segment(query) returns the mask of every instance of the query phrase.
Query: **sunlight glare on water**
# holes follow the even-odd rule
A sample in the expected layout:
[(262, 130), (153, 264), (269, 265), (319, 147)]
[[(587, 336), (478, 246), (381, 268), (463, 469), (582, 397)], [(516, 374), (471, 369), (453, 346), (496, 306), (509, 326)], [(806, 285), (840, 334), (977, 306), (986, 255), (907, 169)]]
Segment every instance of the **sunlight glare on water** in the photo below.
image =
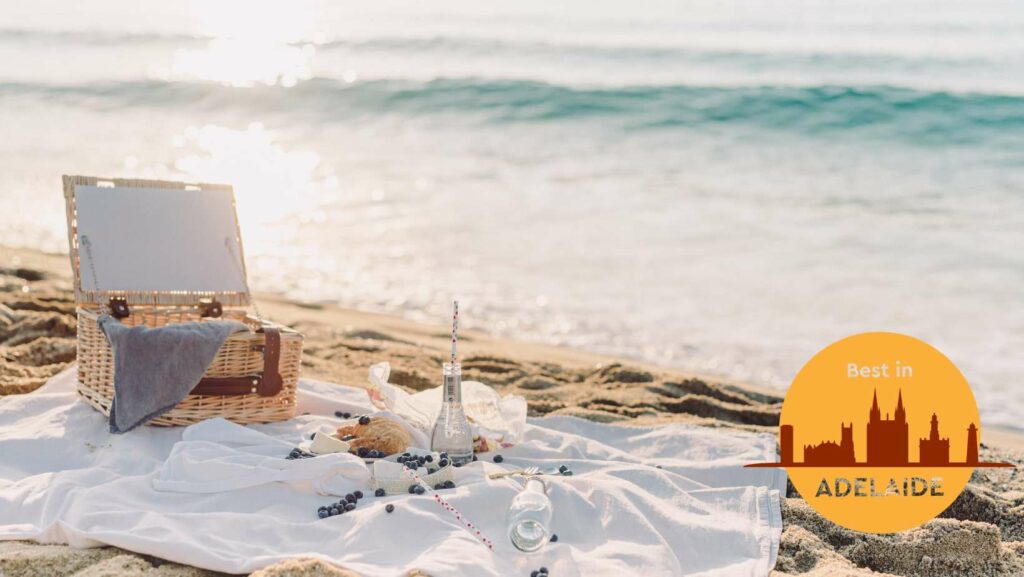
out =
[(246, 224), (245, 235), (247, 242), (269, 242), (267, 226), (282, 219), (288, 214), (307, 211), (312, 199), (317, 199), (336, 185), (336, 178), (316, 179), (315, 174), (321, 159), (317, 153), (304, 150), (286, 150), (275, 142), (274, 135), (261, 124), (253, 123), (244, 130), (235, 130), (215, 125), (188, 128), (174, 139), (174, 145), (186, 153), (176, 160), (175, 168), (188, 176), (189, 181), (234, 184), (239, 219)]
[(173, 64), (169, 72), (162, 73), (158, 68), (155, 75), (166, 80), (184, 80), (195, 79), (220, 83), (237, 87), (249, 87), (259, 84), (290, 87), (312, 75), (311, 62), (316, 50), (312, 43), (297, 44), (309, 38), (313, 34), (320, 3), (313, 0), (282, 2), (270, 0), (245, 1), (241, 0), (192, 0), (190, 14), (195, 20), (199, 35), (211, 38), (204, 49), (183, 48), (176, 51)]

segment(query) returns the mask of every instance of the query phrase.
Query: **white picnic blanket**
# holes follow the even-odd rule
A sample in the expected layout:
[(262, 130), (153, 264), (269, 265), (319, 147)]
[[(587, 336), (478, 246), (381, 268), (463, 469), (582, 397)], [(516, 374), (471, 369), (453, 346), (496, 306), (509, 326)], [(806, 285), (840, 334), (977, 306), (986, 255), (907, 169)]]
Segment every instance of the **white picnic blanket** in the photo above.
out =
[[(457, 489), (445, 491), (446, 498), (496, 543), (493, 552), (481, 545), (429, 496), (365, 497), (354, 512), (322, 520), (316, 518), (316, 508), (337, 498), (323, 496), (325, 478), (338, 482), (333, 491), (363, 483), (358, 464), (345, 455), (296, 461), (277, 461), (306, 434), (336, 422), (334, 411), (371, 412), (371, 406), (363, 390), (310, 380), (300, 382), (297, 419), (236, 430), (228, 422), (214, 421), (190, 429), (143, 427), (120, 437), (108, 434), (105, 418), (76, 397), (74, 371), (69, 369), (32, 394), (0, 398), (0, 539), (23, 539), (85, 547), (107, 544), (181, 563), (229, 573), (246, 573), (296, 555), (317, 557), (371, 577), (403, 575), (413, 567), (434, 575), (500, 576), (525, 575), (543, 565), (559, 576), (647, 575), (764, 576), (774, 566), (781, 530), (779, 492), (786, 485), (782, 470), (739, 468), (742, 463), (775, 458), (775, 442), (771, 436), (742, 434), (682, 425), (647, 428), (616, 427), (565, 417), (529, 419), (520, 445), (503, 451), (504, 464), (490, 463), (490, 455), (457, 471)], [(515, 480), (487, 480), (487, 473), (533, 464), (551, 468), (566, 463), (576, 475), (551, 478), (549, 493), (555, 508), (553, 528), (560, 540), (529, 556), (514, 550), (505, 535), (505, 509), (518, 488)], [(383, 511), (387, 503), (396, 505), (393, 514)]]

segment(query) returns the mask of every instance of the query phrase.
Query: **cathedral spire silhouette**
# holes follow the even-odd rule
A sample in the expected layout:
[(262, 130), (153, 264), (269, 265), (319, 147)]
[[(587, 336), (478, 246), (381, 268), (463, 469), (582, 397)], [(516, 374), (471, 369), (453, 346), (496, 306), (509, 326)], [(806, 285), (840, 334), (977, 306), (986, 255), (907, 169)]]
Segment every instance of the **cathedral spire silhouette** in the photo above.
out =
[(874, 391), (873, 403), (870, 412), (870, 421), (875, 421), (880, 420), (881, 416), (877, 398), (877, 387)]
[(906, 417), (905, 410), (903, 405), (902, 396), (902, 389), (900, 389), (899, 393), (897, 406), (895, 410), (894, 419), (897, 421), (906, 421)]

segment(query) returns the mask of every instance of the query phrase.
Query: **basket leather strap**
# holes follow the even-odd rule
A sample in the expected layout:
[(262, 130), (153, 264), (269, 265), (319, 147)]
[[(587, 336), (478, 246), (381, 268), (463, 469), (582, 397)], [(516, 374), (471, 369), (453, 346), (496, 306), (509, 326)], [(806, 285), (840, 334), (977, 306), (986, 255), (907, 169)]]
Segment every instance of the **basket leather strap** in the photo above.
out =
[(280, 330), (275, 327), (264, 325), (262, 329), (265, 335), (264, 356), (264, 369), (261, 382), (258, 388), (258, 393), (262, 396), (275, 396), (283, 389), (283, 381), (280, 375), (279, 366), (281, 355), (281, 339)]
[(281, 340), (280, 331), (277, 327), (265, 326), (259, 330), (264, 333), (265, 340), (264, 344), (259, 346), (264, 356), (264, 368), (262, 374), (250, 376), (214, 378), (203, 378), (189, 394), (193, 395), (218, 396), (238, 396), (256, 394), (265, 397), (277, 395), (283, 389), (283, 381), (280, 375), (279, 368), (281, 349)]

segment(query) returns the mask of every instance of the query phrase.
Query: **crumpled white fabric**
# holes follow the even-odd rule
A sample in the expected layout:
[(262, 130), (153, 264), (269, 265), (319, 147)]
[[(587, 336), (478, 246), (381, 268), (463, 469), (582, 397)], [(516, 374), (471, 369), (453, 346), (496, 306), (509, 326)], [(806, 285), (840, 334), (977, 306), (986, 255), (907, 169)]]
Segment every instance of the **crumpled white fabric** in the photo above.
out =
[[(343, 566), (367, 577), (398, 577), (415, 567), (429, 574), (486, 577), (525, 575), (543, 565), (560, 577), (665, 576), (766, 577), (775, 562), (782, 526), (778, 491), (785, 488), (785, 473), (776, 469), (744, 469), (741, 464), (775, 458), (775, 437), (676, 425), (653, 428), (616, 427), (565, 417), (530, 418), (516, 447), (500, 450), (506, 462), (497, 466), (489, 457), (455, 470), (457, 488), (443, 492), (446, 499), (494, 541), (494, 551), (485, 548), (429, 496), (396, 495), (378, 499), (368, 494), (353, 512), (319, 521), (315, 509), (337, 498), (320, 496), (309, 482), (289, 480), (212, 493), (188, 494), (155, 490), (153, 484), (178, 442), (197, 442), (181, 428), (142, 427), (124, 435), (109, 435), (105, 418), (77, 397), (73, 367), (34, 393), (0, 398), (0, 539), (23, 539), (85, 547), (106, 544), (168, 560), (232, 574), (247, 573), (290, 558), (305, 555)], [(549, 494), (554, 506), (553, 530), (560, 540), (529, 556), (515, 550), (505, 536), (505, 512), (520, 485), (512, 479), (488, 480), (488, 473), (532, 465), (552, 470), (563, 463), (575, 471), (574, 477), (548, 477)], [(279, 443), (252, 436), (255, 445), (295, 446), (312, 432), (337, 426), (333, 411), (372, 412), (364, 390), (303, 379), (298, 387), (298, 417), (285, 422), (246, 427)], [(396, 505), (393, 514), (383, 511), (386, 504)]]
[[(500, 396), (493, 388), (476, 381), (462, 381), (462, 404), (470, 423), (474, 435), (490, 442), (482, 447), (489, 450), (501, 446), (512, 446), (521, 438), (527, 415), (527, 402), (523, 397), (515, 395)], [(396, 386), (389, 383), (390, 365), (386, 361), (370, 366), (368, 394), (375, 407), (392, 412), (404, 419), (409, 425), (419, 430), (429, 438), (442, 403), (442, 392), (440, 387), (411, 394)]]
[(285, 458), (294, 447), (291, 443), (220, 418), (206, 420), (183, 429), (181, 441), (175, 444), (168, 458), (158, 470), (152, 484), (155, 490), (188, 493), (214, 493), (237, 490), (277, 482), (310, 482), (317, 493), (325, 495), (342, 495), (365, 486), (369, 479), (369, 472), (361, 459), (349, 453), (335, 453), (314, 458), (289, 460)]

